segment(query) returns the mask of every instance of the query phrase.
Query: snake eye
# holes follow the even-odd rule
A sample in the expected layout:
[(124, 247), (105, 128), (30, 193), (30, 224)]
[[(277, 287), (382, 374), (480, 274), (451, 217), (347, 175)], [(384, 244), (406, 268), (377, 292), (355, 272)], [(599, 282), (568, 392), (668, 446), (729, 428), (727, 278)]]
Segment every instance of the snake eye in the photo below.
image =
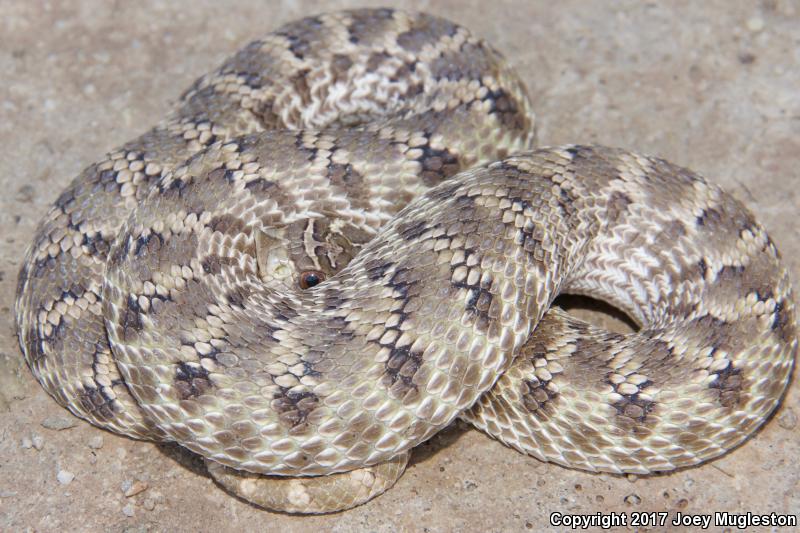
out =
[(325, 280), (325, 276), (322, 272), (314, 270), (309, 270), (301, 273), (299, 279), (299, 285), (301, 289), (307, 289), (315, 286)]

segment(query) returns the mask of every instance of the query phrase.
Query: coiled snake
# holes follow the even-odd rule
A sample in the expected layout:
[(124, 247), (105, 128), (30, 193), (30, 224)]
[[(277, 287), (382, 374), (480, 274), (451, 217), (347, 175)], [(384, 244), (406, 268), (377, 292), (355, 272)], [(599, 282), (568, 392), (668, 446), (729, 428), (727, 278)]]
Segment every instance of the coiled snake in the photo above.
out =
[[(790, 283), (771, 239), (741, 204), (693, 172), (655, 158), (598, 146), (567, 146), (532, 150), (534, 119), (523, 85), (497, 52), (463, 28), (440, 18), (391, 10), (355, 10), (314, 17), (290, 24), (248, 45), (188, 90), (165, 121), (88, 168), (62, 193), (39, 227), (20, 274), (16, 310), (21, 348), (34, 375), (57, 401), (91, 423), (135, 438), (174, 441), (203, 456), (218, 482), (260, 506), (291, 512), (325, 512), (349, 508), (382, 493), (401, 475), (411, 449), (460, 417), (510, 446), (540, 459), (591, 471), (646, 473), (693, 465), (720, 455), (744, 441), (775, 409), (787, 385), (798, 345)], [(640, 327), (634, 334), (611, 334), (549, 306), (563, 292), (591, 295), (625, 310)]]

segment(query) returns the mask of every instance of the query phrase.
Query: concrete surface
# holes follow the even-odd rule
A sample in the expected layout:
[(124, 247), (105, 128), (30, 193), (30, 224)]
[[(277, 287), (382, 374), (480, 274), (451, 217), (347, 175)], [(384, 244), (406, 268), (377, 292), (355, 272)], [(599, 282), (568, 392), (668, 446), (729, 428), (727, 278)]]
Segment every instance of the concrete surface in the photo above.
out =
[[(288, 21), (317, 12), (373, 2), (257, 1), (52, 1), (0, 0), (0, 268), (0, 530), (61, 531), (325, 531), (480, 531), (549, 530), (548, 514), (651, 511), (685, 512), (800, 512), (800, 443), (797, 426), (800, 392), (794, 385), (783, 406), (766, 428), (738, 450), (711, 464), (669, 475), (638, 479), (576, 472), (527, 458), (470, 429), (455, 426), (416, 451), (412, 465), (394, 489), (373, 502), (349, 512), (323, 517), (296, 517), (266, 513), (222, 492), (203, 473), (198, 462), (174, 447), (137, 442), (100, 431), (66, 413), (42, 391), (21, 363), (12, 314), (17, 270), (36, 223), (69, 180), (86, 165), (153, 124), (191, 81), (248, 41)], [(490, 40), (518, 67), (530, 90), (540, 119), (539, 143), (600, 142), (663, 156), (714, 178), (750, 206), (778, 244), (796, 282), (800, 282), (800, 241), (797, 218), (800, 161), (800, 5), (797, 1), (709, 2), (468, 1), (447, 0), (394, 3), (450, 17)]]

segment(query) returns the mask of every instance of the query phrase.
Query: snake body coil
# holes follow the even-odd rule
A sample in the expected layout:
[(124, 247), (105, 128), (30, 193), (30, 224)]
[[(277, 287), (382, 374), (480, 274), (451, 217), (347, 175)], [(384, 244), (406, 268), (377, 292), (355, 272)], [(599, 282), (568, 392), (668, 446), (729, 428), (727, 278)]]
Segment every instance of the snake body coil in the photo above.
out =
[[(137, 438), (175, 441), (204, 456), (216, 480), (256, 504), (291, 512), (326, 512), (358, 505), (389, 488), (404, 470), (409, 451), (460, 416), (515, 449), (549, 461), (593, 471), (648, 473), (692, 465), (720, 455), (745, 440), (777, 406), (793, 366), (797, 337), (790, 284), (773, 242), (743, 206), (696, 174), (661, 160), (603, 147), (568, 146), (532, 151), (534, 118), (523, 85), (496, 51), (464, 29), (437, 17), (389, 10), (357, 10), (303, 19), (252, 43), (189, 88), (167, 120), (84, 171), (61, 195), (38, 229), (20, 274), (16, 311), (21, 345), (33, 374), (58, 402), (94, 424)], [(614, 335), (549, 306), (563, 292), (591, 295), (625, 310), (640, 327), (636, 333)]]

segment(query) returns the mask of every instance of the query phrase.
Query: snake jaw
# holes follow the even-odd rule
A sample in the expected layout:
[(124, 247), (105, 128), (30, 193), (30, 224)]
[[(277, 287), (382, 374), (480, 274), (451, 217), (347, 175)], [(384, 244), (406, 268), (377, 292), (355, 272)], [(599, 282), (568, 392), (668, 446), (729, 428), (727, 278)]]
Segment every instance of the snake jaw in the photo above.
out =
[(289, 257), (285, 240), (282, 236), (279, 236), (275, 230), (269, 230), (261, 229), (256, 232), (255, 240), (256, 248), (256, 256), (259, 276), (263, 281), (268, 282), (272, 280), (276, 280), (284, 282), (295, 274), (295, 269)]

